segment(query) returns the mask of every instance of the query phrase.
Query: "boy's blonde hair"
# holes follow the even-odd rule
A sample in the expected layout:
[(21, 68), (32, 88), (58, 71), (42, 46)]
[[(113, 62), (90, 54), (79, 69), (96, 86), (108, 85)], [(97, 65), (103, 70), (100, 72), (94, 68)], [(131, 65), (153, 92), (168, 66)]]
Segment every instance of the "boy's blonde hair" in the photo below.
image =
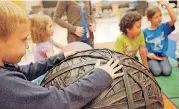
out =
[(16, 5), (10, 2), (6, 1), (0, 1), (0, 38), (5, 37), (3, 38), (7, 38), (7, 36), (8, 36), (12, 33), (16, 31), (20, 25), (20, 24), (24, 23), (28, 23), (30, 20), (27, 13), (22, 9)]
[(147, 15), (148, 20), (152, 18), (157, 12), (161, 12), (160, 8), (156, 6), (152, 6), (154, 7), (149, 7), (146, 12), (146, 17)]
[(50, 17), (46, 15), (41, 15), (35, 14), (30, 16), (31, 22), (31, 36), (33, 43), (39, 43), (44, 42), (44, 37), (48, 36), (47, 34), (46, 27), (50, 20), (52, 20), (51, 17)]

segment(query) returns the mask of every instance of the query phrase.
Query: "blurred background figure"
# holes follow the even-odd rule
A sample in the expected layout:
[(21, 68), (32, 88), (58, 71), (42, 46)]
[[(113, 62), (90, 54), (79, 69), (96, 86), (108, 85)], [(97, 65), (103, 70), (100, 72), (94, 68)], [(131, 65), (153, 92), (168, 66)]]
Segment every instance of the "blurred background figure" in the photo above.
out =
[[(56, 10), (54, 14), (54, 21), (59, 25), (67, 29), (68, 31), (67, 39), (68, 43), (76, 41), (81, 41), (86, 43), (92, 46), (93, 47), (94, 36), (93, 32), (95, 31), (95, 24), (96, 26), (95, 19), (93, 14), (93, 10), (92, 6), (91, 1), (85, 1), (81, 0), (79, 1), (58, 1), (56, 8)], [(66, 14), (68, 22), (65, 22), (65, 21), (61, 19), (64, 13)]]

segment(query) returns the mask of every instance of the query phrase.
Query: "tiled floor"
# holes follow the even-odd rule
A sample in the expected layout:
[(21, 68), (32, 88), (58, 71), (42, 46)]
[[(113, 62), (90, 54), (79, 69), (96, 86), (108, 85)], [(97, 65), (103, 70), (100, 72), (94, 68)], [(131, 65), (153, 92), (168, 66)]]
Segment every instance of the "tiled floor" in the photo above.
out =
[[(111, 42), (115, 42), (115, 41), (117, 37), (121, 32), (119, 30), (119, 22), (121, 15), (114, 17), (107, 17), (99, 19), (96, 19), (97, 24), (96, 27), (95, 37), (94, 42), (97, 43)], [(67, 39), (66, 41), (67, 34), (67, 30), (55, 24), (54, 23), (55, 30), (53, 38), (56, 42), (63, 44), (67, 44)], [(30, 40), (29, 43), (30, 47), (27, 51), (27, 53), (21, 61), (20, 64), (26, 64), (34, 61), (33, 56), (33, 45)], [(142, 28), (148, 27), (149, 23), (144, 15), (142, 22)], [(168, 21), (169, 19), (169, 17), (163, 9), (162, 12), (163, 13), (164, 13), (163, 17), (163, 21)], [(179, 19), (176, 23), (176, 30), (172, 33), (178, 33), (179, 36)], [(55, 49), (55, 53), (58, 53), (58, 49)], [(178, 13), (178, 19), (179, 17), (179, 11)], [(177, 11), (179, 10), (178, 8)]]

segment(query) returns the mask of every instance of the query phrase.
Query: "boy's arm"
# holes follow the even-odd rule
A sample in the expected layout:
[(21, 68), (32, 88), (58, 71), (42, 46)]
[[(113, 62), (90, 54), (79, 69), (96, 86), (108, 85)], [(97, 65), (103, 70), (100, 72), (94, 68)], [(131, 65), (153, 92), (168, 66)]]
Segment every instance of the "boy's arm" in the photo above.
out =
[(143, 65), (148, 69), (149, 69), (147, 59), (147, 51), (145, 47), (146, 46), (140, 46), (139, 51)]
[(79, 81), (64, 88), (58, 89), (54, 87), (44, 88), (40, 86), (34, 84), (28, 81), (22, 79), (18, 76), (16, 75), (20, 73), (6, 73), (4, 77), (0, 76), (1, 81), (0, 86), (1, 91), (4, 93), (0, 93), (1, 100), (0, 101), (1, 108), (6, 109), (78, 109), (84, 106), (85, 105), (98, 95), (109, 86), (112, 82), (112, 78), (103, 70), (99, 68), (98, 69), (94, 69), (87, 78), (82, 79)]
[(69, 31), (73, 33), (75, 33), (76, 29), (76, 27), (68, 23), (61, 19), (61, 18), (63, 14), (63, 13), (67, 11), (67, 6), (68, 8), (67, 4), (68, 6), (68, 1), (58, 1), (56, 8), (56, 10), (53, 17), (54, 22), (55, 22), (59, 25), (65, 28)]
[(145, 46), (145, 41), (143, 31), (140, 36), (140, 44), (139, 51), (142, 62), (144, 66), (148, 69), (149, 69), (148, 65), (147, 58), (148, 51)]
[(175, 26), (174, 25), (177, 19), (176, 12), (174, 12), (172, 8), (169, 4), (169, 3), (162, 1), (161, 0), (160, 4), (165, 6), (171, 19), (169, 22), (170, 27), (171, 26)]
[(65, 57), (63, 53), (59, 54), (58, 54), (54, 56), (50, 57), (49, 58), (45, 60), (40, 62), (41, 63), (31, 63), (28, 65), (17, 66), (18, 70), (24, 74), (29, 81), (30, 81), (46, 73), (47, 71), (60, 62), (64, 59), (65, 59)]
[(177, 19), (176, 14), (173, 10), (169, 5), (169, 4), (165, 6), (170, 16), (171, 20), (169, 22), (170, 26), (174, 26), (175, 23)]

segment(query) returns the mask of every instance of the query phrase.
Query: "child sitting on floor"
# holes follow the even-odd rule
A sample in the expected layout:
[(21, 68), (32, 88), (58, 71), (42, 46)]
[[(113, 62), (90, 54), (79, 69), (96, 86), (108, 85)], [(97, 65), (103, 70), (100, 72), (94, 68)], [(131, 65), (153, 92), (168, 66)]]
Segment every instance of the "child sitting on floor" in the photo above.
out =
[(123, 33), (119, 36), (118, 37), (116, 41), (114, 50), (118, 52), (123, 53), (134, 58), (138, 58), (136, 56), (137, 51), (139, 50), (141, 58), (142, 61), (144, 66), (148, 69), (147, 58), (147, 51), (145, 47), (145, 42), (143, 33), (141, 31), (141, 22), (142, 16), (137, 12), (129, 12), (122, 18), (119, 25), (120, 27), (120, 29)]
[(148, 64), (150, 69), (154, 76), (158, 76), (162, 74), (166, 76), (169, 76), (172, 72), (172, 68), (170, 63), (166, 54), (168, 47), (168, 36), (173, 30), (174, 32), (175, 27), (174, 25), (176, 21), (176, 14), (169, 5), (169, 3), (161, 1), (159, 3), (164, 6), (167, 10), (170, 16), (171, 20), (167, 22), (161, 23), (162, 19), (162, 14), (160, 8), (156, 7), (149, 7), (147, 10), (146, 15), (151, 24), (147, 29), (146, 27), (143, 31), (147, 48), (148, 50)]

